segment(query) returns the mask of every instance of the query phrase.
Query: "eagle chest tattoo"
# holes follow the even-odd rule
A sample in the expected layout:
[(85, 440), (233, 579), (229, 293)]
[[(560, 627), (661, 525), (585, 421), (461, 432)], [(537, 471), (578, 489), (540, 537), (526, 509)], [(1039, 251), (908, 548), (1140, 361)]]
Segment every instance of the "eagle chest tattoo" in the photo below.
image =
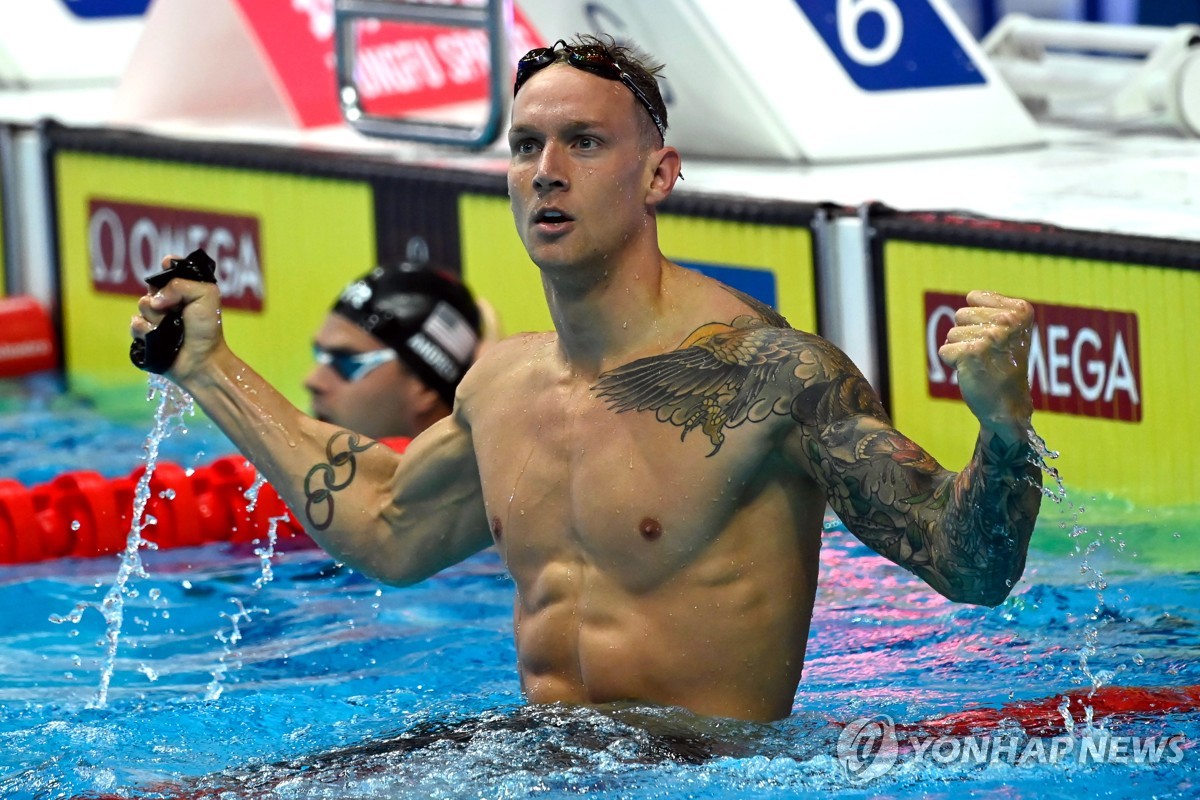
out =
[(658, 421), (681, 427), (681, 441), (695, 428), (700, 428), (714, 447), (709, 456), (717, 454), (725, 439), (724, 429), (797, 412), (798, 391), (824, 371), (819, 365), (817, 353), (797, 339), (800, 335), (777, 313), (756, 303), (757, 316), (741, 315), (729, 324), (711, 323), (696, 329), (678, 348), (670, 352), (639, 359), (602, 374), (593, 388), (614, 412), (653, 411)]

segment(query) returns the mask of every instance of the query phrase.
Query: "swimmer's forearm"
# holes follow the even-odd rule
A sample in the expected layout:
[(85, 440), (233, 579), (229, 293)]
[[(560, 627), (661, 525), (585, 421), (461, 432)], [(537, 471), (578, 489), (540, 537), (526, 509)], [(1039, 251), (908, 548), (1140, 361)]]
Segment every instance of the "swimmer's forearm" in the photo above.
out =
[(835, 434), (849, 441), (834, 441), (841, 455), (820, 457), (820, 448), (815, 449), (818, 480), (827, 485), (833, 507), (847, 527), (876, 551), (919, 576), (941, 594), (954, 601), (994, 606), (1003, 601), (1023, 571), (1025, 555), (1040, 503), (1040, 472), (1029, 463), (1030, 445), (1023, 433), (1017, 441), (988, 429), (981, 433), (974, 458), (958, 475), (944, 469), (924, 450), (891, 426), (881, 427), (882, 420), (858, 417), (854, 433), (846, 426)]
[(933, 550), (945, 553), (934, 561), (934, 569), (925, 578), (944, 595), (955, 601), (994, 606), (1004, 601), (1023, 573), (1027, 551), (1040, 506), (1041, 494), (1041, 473), (1031, 460), (1032, 450), (1026, 433), (1017, 438), (984, 429), (969, 465), (941, 488), (946, 500), (944, 511), (930, 535), (935, 538)]
[(338, 560), (380, 581), (402, 585), (418, 582), (488, 546), (491, 542), (471, 440), (451, 416), (439, 422), (414, 440), (402, 456), (364, 436), (318, 421), (302, 413), (248, 366), (227, 350), (210, 359), (202, 373), (188, 379), (187, 390), (279, 493), (312, 538)]
[(211, 354), (204, 367), (190, 375), (183, 386), (212, 420), (277, 491), (307, 532), (334, 557), (360, 569), (377, 557), (388, 534), (381, 512), (390, 499), (390, 478), (395, 470), (397, 454), (369, 439), (306, 416), (244, 362), (225, 347)]
[(319, 439), (301, 436), (301, 427), (305, 416), (254, 370), (226, 347), (221, 347), (209, 356), (203, 366), (181, 380), (171, 375), (196, 401), (210, 418), (254, 465), (273, 483), (282, 476), (279, 472), (285, 452), (290, 453), (306, 438)]

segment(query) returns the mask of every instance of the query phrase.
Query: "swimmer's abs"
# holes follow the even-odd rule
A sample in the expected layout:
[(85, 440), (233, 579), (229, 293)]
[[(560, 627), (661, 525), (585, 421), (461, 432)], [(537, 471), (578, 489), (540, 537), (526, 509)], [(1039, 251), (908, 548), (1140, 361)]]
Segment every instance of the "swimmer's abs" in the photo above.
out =
[[(624, 702), (683, 707), (697, 714), (766, 721), (789, 715), (803, 660), (803, 635), (761, 637), (753, 631), (752, 614), (743, 630), (722, 630), (709, 613), (682, 620), (675, 614), (628, 618), (620, 625), (584, 625), (560, 607), (549, 611), (548, 618), (517, 617), (517, 645), (522, 687), (529, 701), (538, 704), (561, 703), (595, 705)], [(774, 648), (763, 649), (758, 643), (773, 640)]]

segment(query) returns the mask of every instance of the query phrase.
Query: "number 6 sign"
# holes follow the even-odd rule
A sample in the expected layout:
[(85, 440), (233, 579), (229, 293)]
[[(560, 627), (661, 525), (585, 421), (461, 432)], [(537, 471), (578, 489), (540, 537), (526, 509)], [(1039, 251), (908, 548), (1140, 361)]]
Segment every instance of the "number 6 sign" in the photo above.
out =
[[(904, 20), (901, 11), (892, 0), (838, 0), (836, 13), (838, 41), (847, 56), (857, 64), (870, 67), (885, 64), (897, 54), (903, 41)], [(879, 16), (883, 26), (883, 32), (879, 43), (871, 48), (862, 41), (859, 25), (865, 16), (873, 13)]]
[(794, 0), (851, 79), (861, 89), (872, 92), (969, 85), (984, 83), (985, 79), (979, 68), (927, 0)]

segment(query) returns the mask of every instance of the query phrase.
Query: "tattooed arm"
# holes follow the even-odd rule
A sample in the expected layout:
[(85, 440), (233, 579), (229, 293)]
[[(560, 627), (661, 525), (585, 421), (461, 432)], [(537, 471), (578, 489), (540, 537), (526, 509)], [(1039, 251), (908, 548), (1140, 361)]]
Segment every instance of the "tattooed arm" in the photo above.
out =
[(1020, 576), (1040, 501), (1040, 471), (1028, 464), (1030, 448), (1026, 438), (1031, 408), (1025, 369), (1032, 312), (1027, 303), (984, 293), (971, 293), (969, 307), (961, 311), (942, 355), (958, 368), (963, 395), (982, 425), (974, 457), (962, 472), (953, 474), (893, 427), (873, 389), (844, 354), (824, 339), (788, 328), (781, 318), (747, 300), (756, 313), (701, 327), (675, 351), (629, 363), (602, 375), (595, 390), (616, 412), (653, 411), (660, 421), (682, 427), (684, 436), (698, 427), (714, 446), (709, 457), (718, 458), (728, 429), (790, 417), (783, 446), (785, 455), (819, 484), (847, 527), (878, 552), (911, 571), (952, 600), (992, 605), (1002, 601)]
[(163, 319), (163, 310), (182, 305), (187, 334), (185, 344), (168, 376), (191, 394), (210, 417), (275, 488), (314, 539), (334, 557), (378, 579), (399, 584), (417, 582), (491, 544), (469, 429), (455, 416), (444, 419), (413, 440), (403, 457), (371, 440), (305, 416), (240, 359), (226, 345), (220, 328), (219, 297), (216, 287), (176, 279), (156, 295), (143, 297), (131, 326), (133, 336), (142, 336)]
[(973, 457), (961, 473), (951, 473), (892, 426), (873, 391), (847, 358), (829, 344), (814, 339), (812, 367), (795, 373), (801, 385), (791, 411), (798, 426), (788, 444), (797, 459), (825, 489), (832, 506), (847, 527), (872, 548), (918, 575), (943, 595), (956, 601), (995, 606), (1004, 600), (1023, 572), (1027, 549), (1040, 505), (1041, 471), (1030, 463), (1031, 448), (1027, 437), (1032, 407), (1025, 373), (1032, 311), (1026, 302), (984, 293), (971, 293), (968, 307), (961, 309), (941, 355), (958, 369), (962, 395), (982, 426)]

